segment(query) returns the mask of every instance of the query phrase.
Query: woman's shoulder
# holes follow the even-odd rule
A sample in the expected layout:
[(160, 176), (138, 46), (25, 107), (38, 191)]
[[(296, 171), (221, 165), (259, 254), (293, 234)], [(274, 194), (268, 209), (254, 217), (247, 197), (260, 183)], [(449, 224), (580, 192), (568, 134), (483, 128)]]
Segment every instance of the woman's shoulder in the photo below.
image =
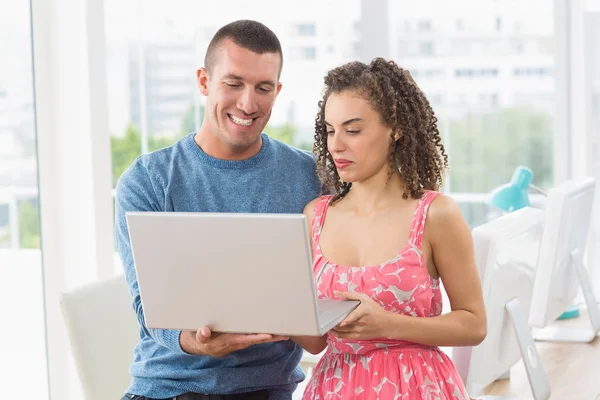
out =
[(461, 210), (455, 200), (451, 197), (443, 193), (439, 192), (430, 191), (425, 195), (428, 199), (428, 218), (442, 219), (442, 220), (452, 216), (456, 214), (456, 213), (461, 214)]
[(453, 227), (457, 227), (466, 223), (461, 210), (456, 201), (451, 197), (442, 193), (437, 193), (430, 203), (427, 210), (426, 223), (429, 237), (437, 237), (440, 232), (453, 232)]
[(325, 204), (330, 202), (332, 195), (323, 195), (314, 199), (308, 203), (305, 207), (303, 212), (306, 217), (312, 219), (317, 211), (317, 208), (322, 208)]

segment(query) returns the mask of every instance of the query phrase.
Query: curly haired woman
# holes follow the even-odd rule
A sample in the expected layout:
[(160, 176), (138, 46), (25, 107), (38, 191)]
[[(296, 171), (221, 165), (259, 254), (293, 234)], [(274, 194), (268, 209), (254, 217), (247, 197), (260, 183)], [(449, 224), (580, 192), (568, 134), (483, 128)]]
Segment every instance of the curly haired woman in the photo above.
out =
[[(470, 230), (457, 205), (448, 197), (437, 192), (448, 164), (437, 126), (437, 120), (427, 99), (408, 73), (393, 62), (378, 58), (368, 64), (352, 62), (331, 70), (325, 78), (325, 91), (316, 120), (314, 149), (319, 176), (330, 195), (317, 198), (306, 206), (305, 214), (312, 227), (313, 265), (319, 298), (359, 299), (362, 303), (345, 320), (323, 337), (294, 337), (295, 341), (311, 353), (316, 354), (327, 348), (306, 388), (303, 399), (468, 399), (464, 385), (453, 364), (438, 346), (470, 346), (479, 344), (486, 336), (486, 318), (479, 275), (476, 267)], [(452, 310), (442, 316), (441, 281), (448, 295)]]

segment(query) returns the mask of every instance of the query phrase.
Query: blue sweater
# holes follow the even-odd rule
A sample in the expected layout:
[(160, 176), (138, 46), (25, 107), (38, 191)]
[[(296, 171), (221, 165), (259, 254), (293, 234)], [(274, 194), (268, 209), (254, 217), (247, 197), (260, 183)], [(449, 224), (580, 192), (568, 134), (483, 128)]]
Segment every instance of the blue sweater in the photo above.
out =
[(125, 217), (126, 211), (232, 212), (271, 213), (300, 213), (308, 202), (318, 196), (320, 188), (315, 171), (315, 162), (311, 155), (263, 135), (261, 151), (247, 160), (229, 161), (212, 158), (196, 145), (193, 132), (172, 146), (140, 157), (123, 173), (117, 185), (115, 204), (116, 243), (123, 263), (136, 314), (140, 323), (140, 340), (135, 349), (133, 362), (130, 370), (133, 380), (127, 392), (152, 398), (169, 398), (187, 392), (214, 394), (229, 394), (270, 388), (271, 400), (290, 399), (293, 391), (304, 376), (298, 365), (303, 350), (291, 341), (255, 345), (220, 358), (188, 355), (179, 346), (180, 331), (172, 330), (146, 329)]

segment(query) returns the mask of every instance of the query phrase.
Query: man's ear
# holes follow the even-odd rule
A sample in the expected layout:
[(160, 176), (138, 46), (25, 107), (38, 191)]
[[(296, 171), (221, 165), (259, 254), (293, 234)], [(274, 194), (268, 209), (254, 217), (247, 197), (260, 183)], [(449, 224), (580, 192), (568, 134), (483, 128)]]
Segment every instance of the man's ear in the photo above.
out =
[(277, 97), (280, 92), (282, 88), (282, 83), (280, 82), (278, 82), (275, 90), (276, 91), (275, 96)]
[(209, 78), (208, 75), (208, 71), (203, 67), (202, 67), (197, 70), (196, 76), (197, 74), (197, 81), (198, 87), (202, 95), (207, 96), (208, 94), (208, 82)]

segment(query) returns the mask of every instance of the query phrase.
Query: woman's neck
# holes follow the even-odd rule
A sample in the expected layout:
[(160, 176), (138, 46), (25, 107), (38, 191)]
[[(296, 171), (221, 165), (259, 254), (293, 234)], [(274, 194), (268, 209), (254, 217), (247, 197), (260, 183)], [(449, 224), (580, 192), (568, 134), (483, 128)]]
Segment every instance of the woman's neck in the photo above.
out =
[(403, 181), (398, 173), (394, 173), (390, 176), (387, 172), (375, 175), (363, 181), (353, 183), (350, 192), (346, 196), (346, 200), (349, 206), (358, 214), (370, 214), (389, 207), (398, 205), (398, 200), (402, 198), (405, 188)]

